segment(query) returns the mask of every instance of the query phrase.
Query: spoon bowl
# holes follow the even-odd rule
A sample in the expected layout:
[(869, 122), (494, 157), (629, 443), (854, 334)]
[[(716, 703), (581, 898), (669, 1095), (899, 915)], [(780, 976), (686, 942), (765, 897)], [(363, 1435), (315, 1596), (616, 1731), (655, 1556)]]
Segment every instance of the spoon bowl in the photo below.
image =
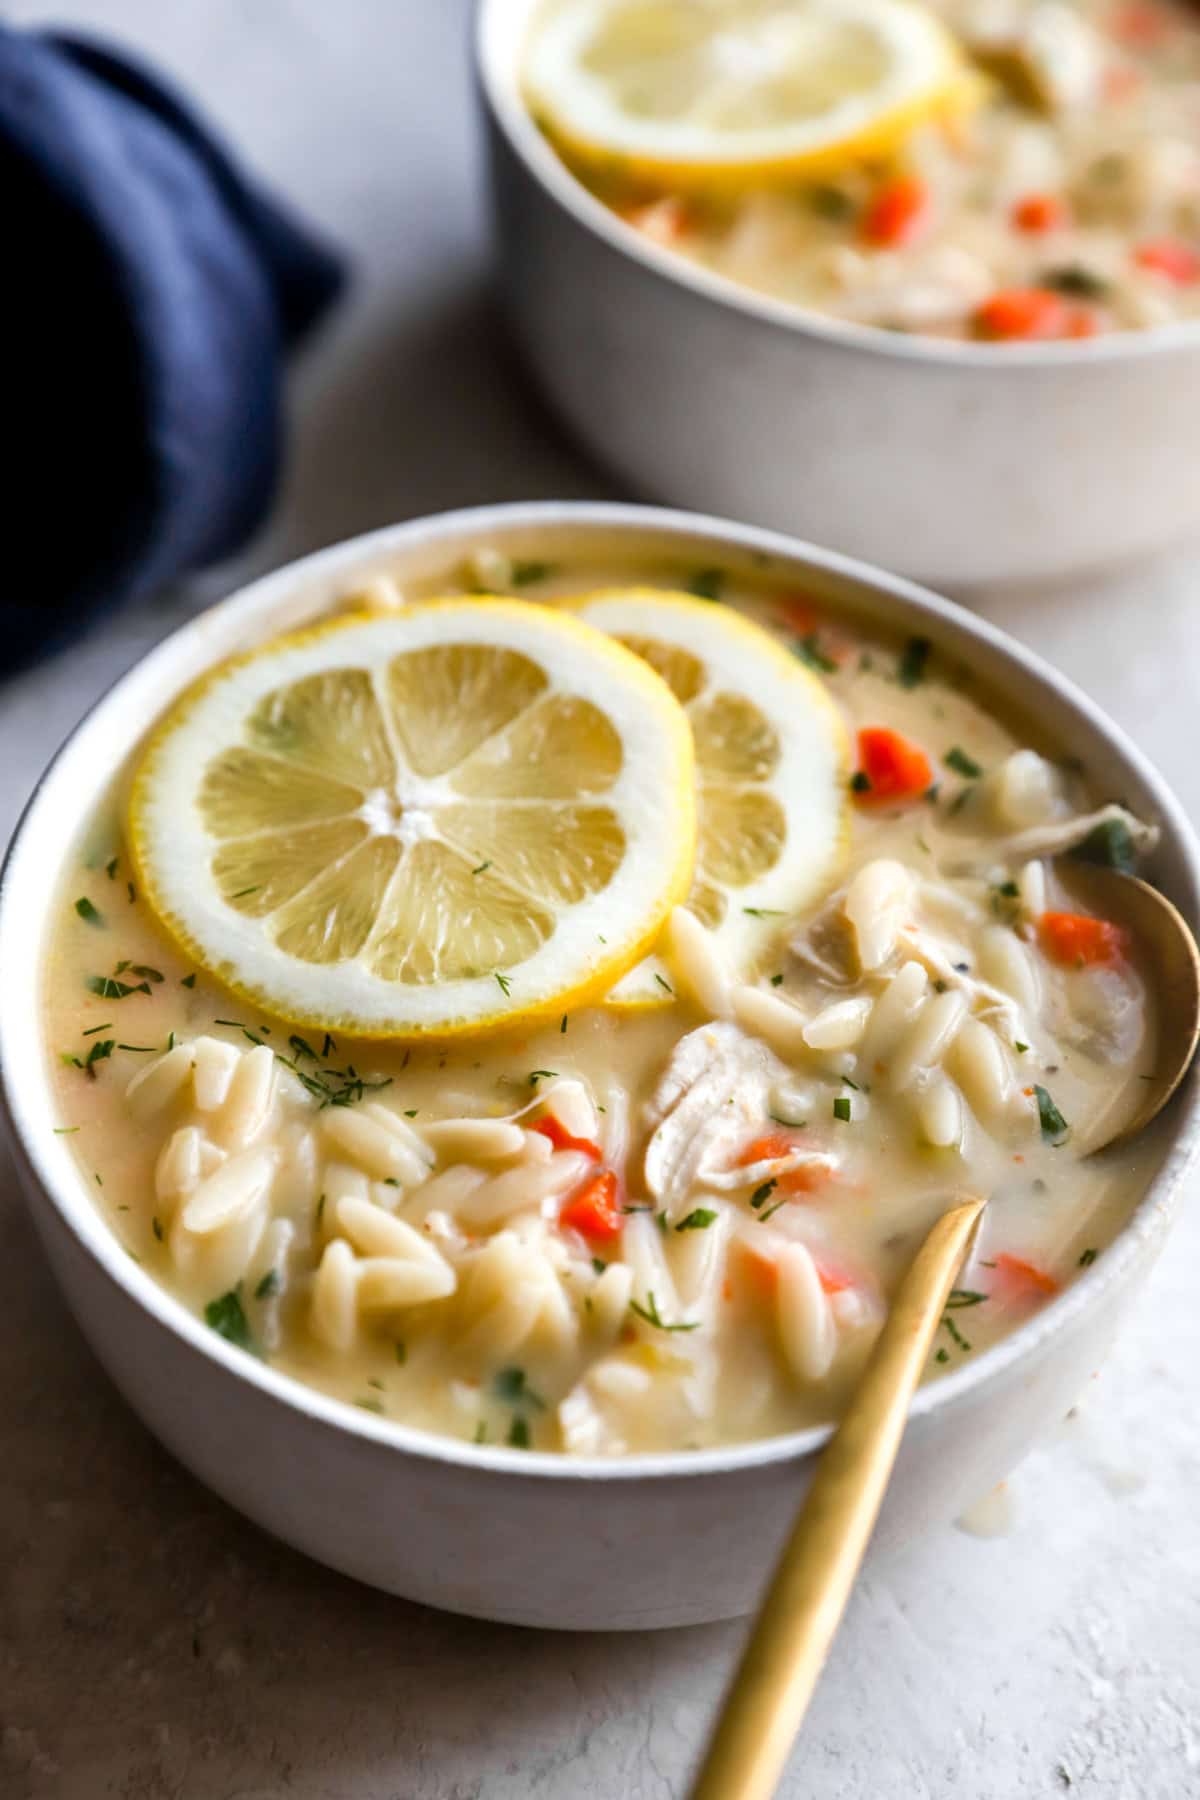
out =
[(1054, 866), (1061, 883), (1090, 913), (1118, 924), (1131, 934), (1159, 1000), (1159, 1040), (1155, 1069), (1144, 1082), (1138, 1105), (1109, 1133), (1101, 1126), (1086, 1154), (1124, 1143), (1141, 1133), (1163, 1109), (1182, 1083), (1200, 1042), (1200, 947), (1179, 910), (1160, 892), (1141, 879), (1109, 867), (1061, 857)]

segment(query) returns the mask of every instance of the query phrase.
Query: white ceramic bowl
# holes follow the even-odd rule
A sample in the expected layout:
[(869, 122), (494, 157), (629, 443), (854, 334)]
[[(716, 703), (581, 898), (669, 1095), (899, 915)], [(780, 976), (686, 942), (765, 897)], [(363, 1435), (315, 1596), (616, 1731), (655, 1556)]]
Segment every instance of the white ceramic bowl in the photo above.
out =
[(569, 429), (638, 494), (791, 531), (946, 587), (1015, 581), (1093, 569), (1170, 542), (1200, 528), (1200, 324), (1190, 323), (1076, 343), (988, 345), (903, 337), (822, 317), (754, 293), (648, 242), (595, 199), (568, 173), (533, 123), (519, 95), (519, 59), (534, 0), (480, 0), (476, 35), (503, 292), (523, 358)]
[[(226, 1344), (129, 1259), (100, 1215), (57, 1122), (40, 1033), (39, 970), (73, 836), (153, 717), (206, 666), (265, 636), (307, 621), (367, 574), (385, 569), (403, 582), (452, 570), (470, 549), (489, 543), (517, 557), (617, 554), (745, 569), (897, 631), (925, 633), (970, 664), (997, 698), (1032, 716), (1086, 762), (1097, 785), (1163, 826), (1152, 876), (1194, 920), (1200, 915), (1200, 855), (1171, 794), (1129, 741), (1078, 692), (1027, 652), (962, 610), (893, 578), (771, 534), (700, 518), (623, 506), (562, 503), (484, 509), (405, 524), (324, 551), (257, 583), (193, 620), (124, 676), (71, 736), (36, 791), (11, 847), (0, 890), (0, 1064), (18, 1163), (34, 1218), (68, 1302), (103, 1365), (154, 1434), (203, 1481), (267, 1529), (322, 1561), (376, 1586), (444, 1608), (538, 1626), (624, 1628), (702, 1622), (751, 1608), (827, 1433), (819, 1429), (727, 1450), (600, 1461), (467, 1445), (396, 1425), (312, 1391)], [(919, 1394), (880, 1525), (876, 1554), (952, 1517), (1010, 1470), (1038, 1432), (1063, 1415), (1105, 1352), (1119, 1318), (1166, 1237), (1189, 1153), (1200, 1136), (1200, 1105), (1194, 1085), (1164, 1115), (1146, 1148), (1149, 1191), (1120, 1237), (1067, 1293), (1003, 1343)]]

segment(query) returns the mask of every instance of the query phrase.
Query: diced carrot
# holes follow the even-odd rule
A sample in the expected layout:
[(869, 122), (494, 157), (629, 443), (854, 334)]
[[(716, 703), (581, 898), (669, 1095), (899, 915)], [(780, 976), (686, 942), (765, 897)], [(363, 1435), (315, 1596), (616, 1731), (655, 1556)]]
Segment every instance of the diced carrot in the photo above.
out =
[[(757, 1138), (747, 1145), (738, 1156), (736, 1166), (744, 1167), (785, 1157), (805, 1141), (800, 1137), (779, 1132), (773, 1132)], [(780, 1194), (810, 1193), (822, 1186), (830, 1179), (829, 1170), (823, 1165), (811, 1165), (793, 1168), (774, 1178)]]
[(1078, 305), (1068, 308), (1062, 336), (1069, 339), (1086, 339), (1097, 335), (1100, 328), (1100, 321), (1094, 310), (1086, 306)]
[(928, 791), (933, 781), (932, 769), (926, 753), (917, 745), (893, 730), (880, 727), (869, 727), (858, 731), (859, 772), (868, 785), (856, 781), (854, 792), (860, 805), (885, 804), (918, 799)]
[(1172, 22), (1168, 14), (1160, 7), (1148, 4), (1143, 0), (1126, 0), (1125, 4), (1118, 7), (1110, 23), (1111, 34), (1118, 40), (1127, 44), (1148, 47), (1157, 43), (1170, 32)]
[(1061, 227), (1067, 220), (1067, 210), (1062, 200), (1053, 194), (1033, 193), (1018, 199), (1012, 210), (1012, 222), (1017, 229), (1029, 234), (1042, 234)]
[(810, 599), (801, 594), (784, 593), (778, 597), (778, 604), (784, 621), (789, 628), (802, 638), (817, 630), (822, 622), (822, 617)]
[(1104, 98), (1111, 103), (1119, 103), (1130, 98), (1145, 86), (1145, 78), (1140, 70), (1128, 63), (1113, 63), (1105, 69), (1102, 79), (1102, 90)]
[(559, 1214), (559, 1225), (577, 1231), (591, 1241), (610, 1242), (620, 1236), (624, 1222), (619, 1200), (619, 1184), (614, 1170), (603, 1170), (594, 1175), (565, 1203)]
[(571, 1134), (553, 1114), (546, 1114), (533, 1122), (531, 1129), (547, 1137), (556, 1149), (580, 1151), (598, 1161), (602, 1160), (603, 1154), (600, 1146), (591, 1140)]
[(1053, 1296), (1060, 1292), (1060, 1283), (1052, 1276), (1029, 1261), (1007, 1253), (1000, 1253), (994, 1258), (996, 1279), (994, 1289), (1002, 1299), (1017, 1301)]
[(666, 196), (647, 203), (636, 204), (621, 209), (620, 215), (625, 221), (657, 244), (667, 247), (677, 243), (691, 227), (692, 219), (684, 200), (674, 196)]
[(823, 1291), (830, 1295), (849, 1290), (856, 1285), (853, 1279), (847, 1272), (818, 1258), (814, 1258), (814, 1263)]
[(1161, 238), (1144, 242), (1134, 249), (1133, 257), (1138, 266), (1162, 275), (1176, 285), (1191, 285), (1200, 279), (1200, 251), (1177, 239)]
[(741, 1246), (745, 1268), (751, 1283), (762, 1298), (774, 1297), (778, 1283), (778, 1268), (773, 1256), (768, 1251), (759, 1249), (750, 1242), (743, 1240)]
[(978, 307), (973, 316), (973, 324), (977, 334), (986, 338), (1001, 340), (1035, 340), (1060, 338), (1069, 334), (1073, 316), (1078, 309), (1070, 307), (1060, 295), (1041, 288), (1015, 289), (997, 291)]
[(881, 247), (898, 247), (912, 242), (926, 222), (930, 204), (929, 189), (917, 175), (907, 174), (896, 177), (879, 189), (865, 211), (861, 227), (863, 236), (868, 243)]
[(1039, 937), (1044, 953), (1061, 965), (1079, 967), (1117, 962), (1125, 955), (1130, 941), (1128, 932), (1118, 925), (1096, 917), (1056, 911), (1042, 913), (1038, 922)]

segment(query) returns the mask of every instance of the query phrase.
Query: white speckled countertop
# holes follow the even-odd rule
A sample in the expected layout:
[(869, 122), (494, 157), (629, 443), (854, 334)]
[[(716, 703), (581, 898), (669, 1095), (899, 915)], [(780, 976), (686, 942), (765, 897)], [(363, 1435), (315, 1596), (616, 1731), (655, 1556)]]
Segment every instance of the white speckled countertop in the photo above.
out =
[[(628, 1638), (541, 1636), (437, 1615), (353, 1586), (274, 1544), (207, 1495), (151, 1442), (98, 1372), (52, 1287), (4, 1163), (0, 1175), (0, 1789), (6, 1800), (366, 1800), (665, 1800), (678, 1795), (740, 1640), (739, 1626)], [(789, 1800), (1183, 1800), (1200, 1795), (1200, 1338), (1195, 1321), (1200, 1212), (1192, 1207), (1108, 1364), (1059, 1435), (1014, 1474), (1006, 1530), (989, 1540), (950, 1530), (861, 1584), (783, 1789)], [(356, 291), (296, 382), (293, 471), (274, 527), (244, 566), (255, 569), (388, 519), (489, 499), (611, 492), (558, 438), (513, 371), (489, 308), (481, 195), (466, 67), (467, 0), (62, 0), (7, 0), (8, 19), (64, 21), (116, 34), (161, 60), (208, 104), (255, 161), (355, 251)], [(1077, 677), (1172, 777), (1194, 816), (1200, 809), (1200, 557), (1192, 553), (1067, 590), (986, 599), (985, 610)], [(0, 692), (0, 841), (56, 744), (103, 687), (196, 605), (234, 583), (229, 571), (120, 617)]]

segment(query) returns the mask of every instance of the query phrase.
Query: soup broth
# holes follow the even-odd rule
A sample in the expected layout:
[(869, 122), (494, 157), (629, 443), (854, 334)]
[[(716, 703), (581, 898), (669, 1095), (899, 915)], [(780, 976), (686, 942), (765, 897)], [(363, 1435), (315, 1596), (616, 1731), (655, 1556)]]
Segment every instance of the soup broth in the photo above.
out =
[[(584, 1006), (536, 1024), (441, 1043), (356, 1041), (257, 1012), (180, 954), (139, 895), (122, 835), (124, 781), (86, 830), (58, 911), (45, 977), (46, 1042), (60, 1117), (96, 1205), (130, 1256), (215, 1331), (295, 1379), (387, 1418), (466, 1440), (584, 1454), (679, 1451), (762, 1437), (831, 1418), (857, 1373), (921, 1236), (957, 1191), (986, 1192), (992, 1202), (929, 1359), (930, 1378), (957, 1369), (1067, 1287), (1114, 1237), (1148, 1177), (1136, 1144), (1089, 1159), (1095, 1137), (1133, 1111), (1156, 1052), (1155, 1006), (1133, 946), (1116, 925), (1079, 917), (1058, 852), (1124, 859), (1153, 835), (1020, 726), (999, 718), (966, 671), (923, 640), (890, 644), (789, 594), (705, 569), (518, 565), (488, 551), (429, 591), (512, 586), (547, 604), (619, 581), (702, 593), (751, 617), (817, 675), (857, 744), (839, 869), (814, 903), (795, 917), (755, 910), (748, 968), (723, 967), (696, 916), (673, 921), (656, 1004)], [(398, 599), (384, 574), (365, 598), (382, 607)]]

